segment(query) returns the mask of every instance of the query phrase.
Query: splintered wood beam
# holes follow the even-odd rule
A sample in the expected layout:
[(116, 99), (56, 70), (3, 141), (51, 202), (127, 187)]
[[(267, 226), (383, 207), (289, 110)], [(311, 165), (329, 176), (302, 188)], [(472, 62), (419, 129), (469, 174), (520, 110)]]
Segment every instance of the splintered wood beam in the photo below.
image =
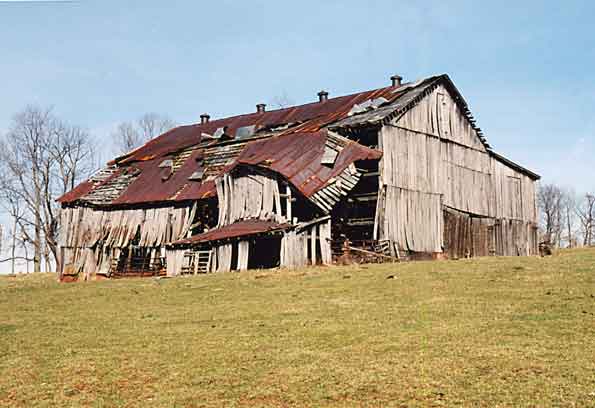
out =
[[(279, 197), (282, 198), (286, 198), (288, 197), (287, 194), (279, 194)], [(294, 197), (290, 196), (291, 197), (291, 201), (293, 202), (295, 202), (298, 200)]]
[(328, 220), (331, 218), (330, 215), (327, 215), (301, 224), (297, 225), (296, 230), (297, 231), (299, 231), (304, 229), (312, 225), (320, 223)]
[(399, 259), (394, 257), (374, 252), (355, 247), (349, 246), (347, 246), (347, 248), (353, 251), (364, 253), (371, 255), (380, 257), (393, 260), (394, 261), (400, 261)]
[(360, 219), (348, 219), (346, 223), (349, 226), (360, 226), (373, 225), (375, 224), (374, 219), (375, 218), (362, 218)]
[(376, 201), (378, 198), (378, 194), (377, 192), (373, 192), (373, 193), (354, 194), (350, 197), (358, 201)]

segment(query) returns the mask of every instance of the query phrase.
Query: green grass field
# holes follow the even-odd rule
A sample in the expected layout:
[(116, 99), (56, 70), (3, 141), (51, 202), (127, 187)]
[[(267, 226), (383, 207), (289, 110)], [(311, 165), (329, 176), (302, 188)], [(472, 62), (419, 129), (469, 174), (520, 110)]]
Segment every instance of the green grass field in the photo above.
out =
[(170, 279), (138, 279), (67, 284), (56, 283), (53, 276), (45, 275), (0, 278), (0, 406), (135, 407), (431, 407), (474, 406), (493, 407), (595, 407), (595, 250), (564, 251), (550, 258), (504, 258), (319, 268), (291, 271), (255, 271)]

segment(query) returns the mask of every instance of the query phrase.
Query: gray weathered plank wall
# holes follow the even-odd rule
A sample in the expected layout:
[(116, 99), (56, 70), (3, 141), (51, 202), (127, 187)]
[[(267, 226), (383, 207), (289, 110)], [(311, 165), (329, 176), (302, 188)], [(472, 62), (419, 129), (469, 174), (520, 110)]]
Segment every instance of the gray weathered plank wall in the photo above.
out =
[(131, 241), (139, 234), (139, 246), (154, 248), (164, 247), (166, 244), (186, 237), (189, 230), (196, 211), (196, 206), (166, 207), (143, 209), (119, 210), (103, 210), (86, 207), (64, 208), (60, 210), (60, 227), (59, 244), (63, 268), (67, 268), (72, 273), (84, 272), (85, 279), (97, 273), (107, 273), (113, 260), (118, 258), (121, 248), (128, 247)]
[[(441, 252), (444, 245), (444, 223), (443, 208), (450, 208), (482, 217), (517, 221), (525, 232), (530, 230), (537, 221), (535, 201), (535, 182), (527, 176), (499, 161), (490, 155), (473, 128), (444, 87), (439, 86), (415, 107), (380, 130), (379, 147), (384, 154), (380, 164), (380, 186), (375, 232), (375, 238), (395, 240), (401, 247), (417, 252)], [(519, 241), (526, 240), (533, 247), (531, 234), (527, 232), (518, 239), (519, 234), (515, 232), (515, 249), (500, 246), (502, 254), (514, 254), (518, 252)]]

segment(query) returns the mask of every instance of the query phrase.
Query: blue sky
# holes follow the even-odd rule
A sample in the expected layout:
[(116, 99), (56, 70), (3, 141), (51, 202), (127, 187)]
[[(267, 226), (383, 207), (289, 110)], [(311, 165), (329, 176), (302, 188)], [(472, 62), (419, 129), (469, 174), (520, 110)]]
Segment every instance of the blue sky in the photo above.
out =
[(282, 94), (297, 104), (313, 101), (322, 87), (334, 96), (387, 85), (391, 74), (398, 73), (410, 80), (437, 73), (448, 73), (465, 97), (494, 149), (543, 175), (546, 182), (555, 182), (574, 187), (578, 191), (595, 190), (595, 82), (592, 78), (595, 61), (592, 21), (595, 9), (591, 2), (484, 2), (334, 1), (202, 1), (92, 2), (0, 2), (0, 132), (7, 130), (12, 115), (29, 103), (52, 106), (60, 117), (89, 128), (104, 147), (117, 122), (133, 119), (148, 111), (167, 114), (179, 123), (195, 122), (202, 111), (217, 117), (250, 112), (259, 101), (271, 103)]

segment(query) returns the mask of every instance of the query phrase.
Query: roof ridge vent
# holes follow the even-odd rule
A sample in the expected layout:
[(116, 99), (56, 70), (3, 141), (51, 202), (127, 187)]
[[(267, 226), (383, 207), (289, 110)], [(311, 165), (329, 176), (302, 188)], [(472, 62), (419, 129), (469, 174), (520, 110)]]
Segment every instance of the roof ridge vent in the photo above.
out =
[(324, 90), (320, 90), (322, 91), (318, 92), (319, 102), (326, 102), (328, 99), (328, 95), (330, 94), (326, 91)]
[(390, 77), (391, 83), (392, 83), (392, 87), (398, 87), (402, 85), (402, 83), (403, 77), (397, 74)]

